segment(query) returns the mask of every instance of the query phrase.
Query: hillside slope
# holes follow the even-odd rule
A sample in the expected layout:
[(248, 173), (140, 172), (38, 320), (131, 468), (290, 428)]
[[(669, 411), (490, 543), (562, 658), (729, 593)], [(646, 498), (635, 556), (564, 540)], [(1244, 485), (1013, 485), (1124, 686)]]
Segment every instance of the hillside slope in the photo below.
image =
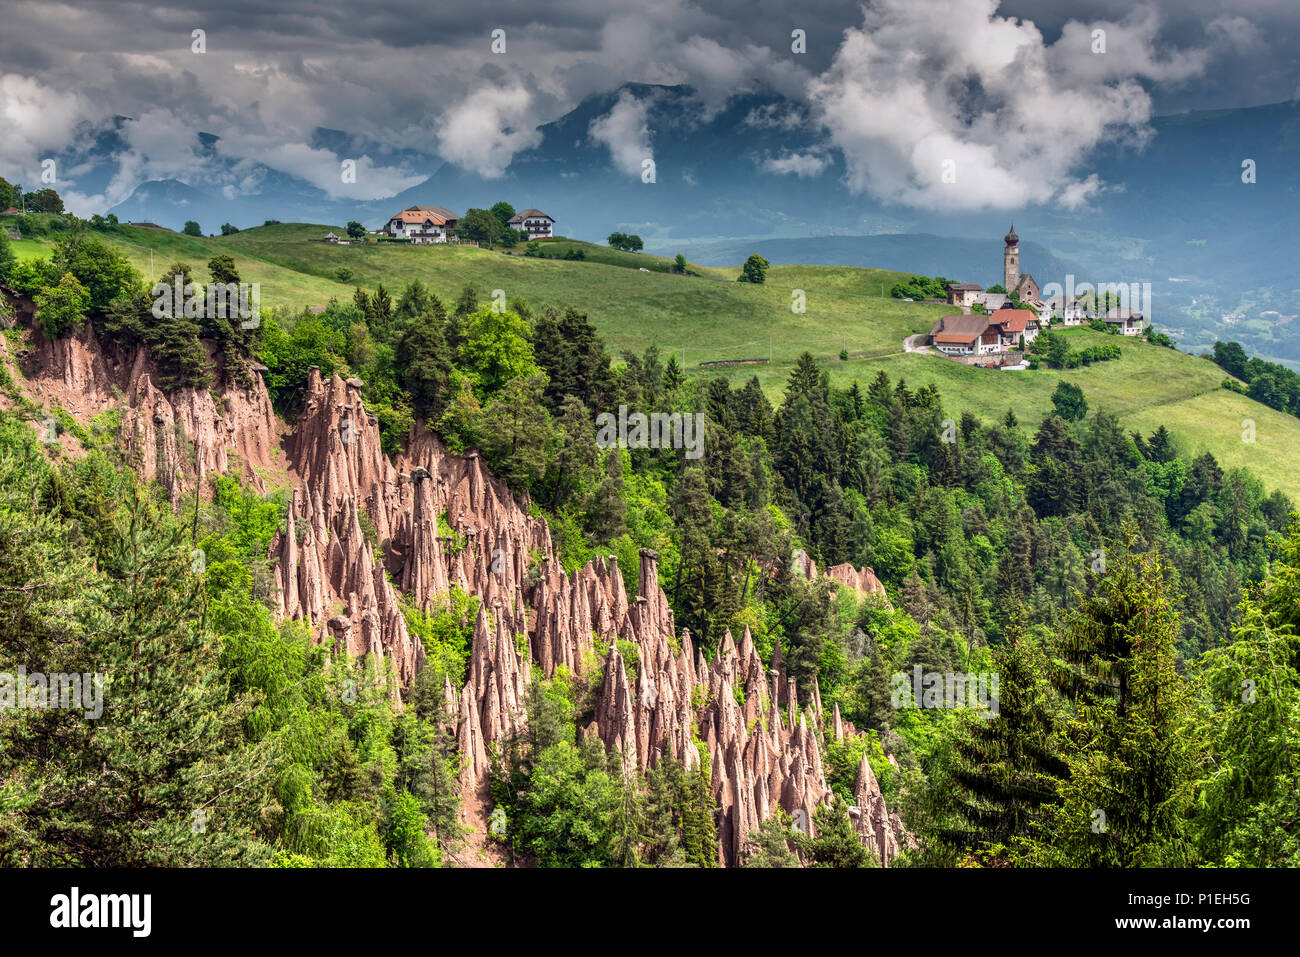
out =
[[(954, 418), (968, 411), (987, 421), (1001, 418), (1010, 407), (1023, 422), (1036, 425), (1052, 408), (1050, 396), (1062, 379), (1081, 386), (1091, 406), (1118, 414), (1125, 428), (1147, 432), (1164, 423), (1187, 452), (1211, 451), (1224, 465), (1248, 465), (1268, 486), (1300, 499), (1300, 421), (1220, 388), (1225, 372), (1207, 360), (1139, 341), (1122, 341), (1123, 359), (1080, 369), (996, 372), (960, 365), (935, 356), (903, 353), (902, 338), (926, 330), (951, 307), (881, 298), (905, 273), (843, 266), (775, 265), (762, 287), (734, 282), (739, 267), (701, 269), (701, 277), (629, 268), (641, 255), (606, 252), (630, 265), (539, 259), (472, 248), (386, 244), (334, 245), (316, 241), (334, 226), (276, 223), (224, 237), (198, 238), (152, 228), (124, 227), (102, 234), (147, 275), (159, 275), (176, 259), (200, 266), (215, 254), (231, 254), (245, 280), (261, 282), (264, 304), (292, 310), (351, 297), (354, 284), (371, 289), (382, 283), (394, 294), (415, 278), (448, 301), (470, 284), (484, 302), (498, 289), (537, 308), (550, 304), (584, 310), (616, 356), (623, 349), (639, 354), (651, 346), (676, 355), (690, 376), (724, 375), (736, 384), (756, 374), (769, 398), (778, 400), (795, 361), (805, 351), (824, 361), (834, 384), (867, 383), (881, 370), (912, 385), (935, 384)], [(1109, 340), (1088, 330), (1070, 330), (1077, 347)], [(769, 359), (770, 363), (699, 367), (703, 361)], [(1243, 441), (1244, 419), (1255, 422), (1255, 441)], [(804, 293), (805, 313), (791, 311), (798, 289)], [(554, 245), (598, 248), (561, 239)], [(645, 257), (657, 269), (671, 261)], [(852, 358), (838, 360), (842, 348)]]

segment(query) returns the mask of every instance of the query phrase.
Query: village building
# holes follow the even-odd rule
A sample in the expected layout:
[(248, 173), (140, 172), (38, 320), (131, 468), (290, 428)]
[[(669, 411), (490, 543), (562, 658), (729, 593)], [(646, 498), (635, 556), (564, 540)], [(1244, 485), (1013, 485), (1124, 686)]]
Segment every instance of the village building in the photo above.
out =
[(1041, 302), (1039, 286), (1030, 273), (1021, 274), (1018, 243), (1019, 239), (1013, 224), (1004, 240), (1004, 270), (1003, 285), (1009, 297), (1014, 292), (1022, 302), (1036, 305)]
[(952, 356), (986, 355), (999, 351), (1000, 336), (998, 330), (990, 324), (987, 316), (976, 314), (959, 314), (940, 317), (927, 338), (927, 343), (940, 352)]
[(1045, 302), (1054, 323), (1059, 322), (1063, 326), (1079, 325), (1087, 321), (1085, 305), (1078, 298), (1068, 299), (1063, 293), (1052, 296)]
[(991, 328), (996, 329), (1000, 348), (1004, 351), (1019, 348), (1022, 342), (1026, 346), (1036, 338), (1040, 330), (1040, 320), (1036, 311), (1025, 309), (1001, 309), (994, 312), (987, 320)]
[(405, 239), (417, 244), (446, 243), (458, 221), (458, 216), (444, 207), (412, 206), (394, 215), (380, 232), (392, 239)]
[(981, 306), (985, 313), (990, 313), (1006, 307), (1010, 304), (1011, 300), (1009, 296), (1003, 293), (997, 293), (981, 292), (972, 297), (971, 305), (977, 304)]
[(947, 303), (968, 309), (976, 301), (976, 297), (983, 291), (982, 287), (976, 284), (966, 283), (951, 283), (947, 286), (948, 298)]
[(1121, 307), (1114, 307), (1101, 317), (1108, 325), (1116, 329), (1119, 334), (1130, 336), (1142, 335), (1145, 323), (1143, 315), (1139, 311)]
[(553, 236), (553, 227), (555, 220), (547, 214), (537, 209), (527, 209), (518, 213), (508, 221), (508, 225), (515, 230), (527, 232), (530, 239), (541, 238), (549, 238)]

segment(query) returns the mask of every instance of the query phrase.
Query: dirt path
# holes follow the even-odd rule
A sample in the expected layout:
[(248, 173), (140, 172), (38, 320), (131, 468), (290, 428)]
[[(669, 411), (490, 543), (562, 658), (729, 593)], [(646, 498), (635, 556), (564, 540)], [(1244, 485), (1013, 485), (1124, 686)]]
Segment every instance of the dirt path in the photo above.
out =
[(923, 343), (928, 336), (924, 332), (906, 337), (903, 341), (904, 353), (910, 353), (933, 354), (932, 348)]

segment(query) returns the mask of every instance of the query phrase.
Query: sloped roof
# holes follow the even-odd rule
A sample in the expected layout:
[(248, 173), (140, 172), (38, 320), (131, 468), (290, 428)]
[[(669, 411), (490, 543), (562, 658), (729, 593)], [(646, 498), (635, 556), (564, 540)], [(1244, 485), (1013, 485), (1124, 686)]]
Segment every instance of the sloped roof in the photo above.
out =
[(407, 208), (410, 210), (426, 212), (435, 214), (447, 219), (456, 219), (459, 217), (454, 212), (446, 208), (439, 206), (415, 206)]
[(936, 344), (969, 344), (981, 337), (982, 330), (975, 332), (942, 332), (934, 335), (934, 340)]
[(396, 220), (409, 224), (421, 224), (428, 222), (438, 226), (442, 226), (457, 219), (457, 215), (442, 207), (411, 207), (401, 211), (390, 218), (390, 222)]
[(1024, 332), (1030, 319), (1037, 319), (1036, 314), (1029, 310), (1017, 309), (1000, 309), (995, 311), (989, 319), (992, 324), (1000, 326), (1005, 333), (1020, 333)]
[(554, 218), (543, 212), (537, 209), (530, 208), (519, 212), (508, 221), (510, 223), (522, 222), (526, 219), (544, 218), (549, 220), (555, 222)]
[(983, 315), (975, 315), (955, 314), (942, 317), (938, 320), (932, 329), (931, 334), (937, 338), (940, 334), (958, 334), (969, 337), (982, 333), (989, 323), (988, 317)]

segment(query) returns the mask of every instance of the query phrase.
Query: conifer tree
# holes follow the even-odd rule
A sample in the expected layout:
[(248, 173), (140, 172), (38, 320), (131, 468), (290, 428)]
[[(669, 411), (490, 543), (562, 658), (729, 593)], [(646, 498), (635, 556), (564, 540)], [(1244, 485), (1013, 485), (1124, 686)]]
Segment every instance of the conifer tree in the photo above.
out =
[(810, 866), (816, 868), (861, 868), (873, 866), (875, 862), (874, 856), (864, 845), (849, 815), (848, 805), (842, 797), (835, 795), (831, 804), (819, 804), (813, 811), (813, 836), (796, 833), (795, 844)]
[(1064, 732), (1068, 779), (1059, 787), (1060, 804), (1044, 807), (1038, 836), (1027, 843), (1027, 860), (1039, 864), (1074, 866), (1186, 866), (1196, 861), (1188, 820), (1192, 806), (1194, 783), (1203, 756), (1191, 686), (1174, 668), (1178, 619), (1169, 590), (1167, 565), (1156, 552), (1138, 552), (1136, 528), (1127, 523), (1116, 553), (1108, 556), (1108, 570), (1093, 592), (1082, 599), (1079, 610), (1062, 637), (1060, 652), (1073, 666), (1065, 686), (1073, 695), (1078, 714)]
[(683, 842), (686, 778), (682, 762), (675, 757), (670, 741), (667, 754), (663, 754), (647, 776), (647, 792), (645, 804), (646, 822), (646, 860), (657, 867), (672, 867), (685, 865)]
[(796, 835), (792, 827), (789, 815), (778, 805), (772, 815), (760, 823), (759, 828), (751, 834), (745, 850), (742, 867), (766, 868), (801, 867), (799, 859), (791, 848), (791, 844)]
[(702, 868), (718, 867), (718, 842), (716, 808), (713, 798), (709, 767), (705, 759), (695, 770), (685, 775), (682, 799), (682, 842), (687, 863)]
[(1300, 524), (1295, 524), (1278, 544), (1278, 554), (1268, 579), (1250, 593), (1242, 604), (1242, 619), (1229, 641), (1208, 654), (1205, 675), (1211, 705), (1204, 717), (1202, 737), (1211, 744), (1213, 773), (1202, 784), (1197, 811), (1198, 845), (1207, 859), (1233, 866), (1270, 867), (1300, 867), (1300, 717)]
[(936, 837), (955, 850), (978, 850), (1002, 858), (1015, 839), (1030, 836), (1030, 823), (1037, 819), (1042, 806), (1055, 800), (1057, 784), (1068, 772), (1060, 751), (1056, 722), (1059, 706), (1047, 680), (1045, 658), (1032, 639), (1015, 626), (1004, 645), (993, 652), (997, 678), (997, 714), (967, 713), (953, 739), (953, 761), (944, 774), (936, 776), (934, 789), (943, 791), (956, 820), (953, 826), (939, 828)]

